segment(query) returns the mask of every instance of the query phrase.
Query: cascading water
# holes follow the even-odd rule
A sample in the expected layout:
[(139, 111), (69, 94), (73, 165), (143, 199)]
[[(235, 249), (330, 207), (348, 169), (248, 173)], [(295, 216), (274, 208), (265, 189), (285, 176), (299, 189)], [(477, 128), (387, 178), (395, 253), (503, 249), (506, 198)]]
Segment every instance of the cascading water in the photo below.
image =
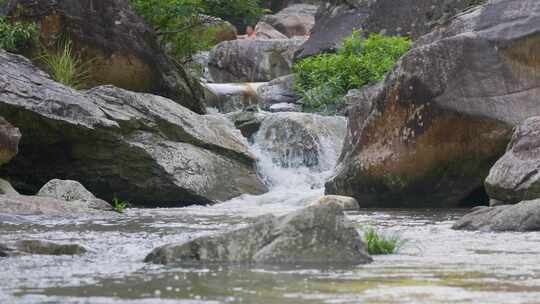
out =
[(332, 175), (343, 144), (346, 128), (346, 119), (342, 117), (331, 117), (312, 114), (287, 112), (268, 114), (264, 119), (250, 146), (251, 151), (257, 158), (257, 170), (259, 176), (270, 190), (266, 193), (261, 195), (244, 195), (212, 207), (216, 209), (226, 209), (230, 212), (239, 212), (250, 215), (258, 215), (266, 213), (283, 214), (304, 206), (318, 197), (324, 195), (324, 183)]

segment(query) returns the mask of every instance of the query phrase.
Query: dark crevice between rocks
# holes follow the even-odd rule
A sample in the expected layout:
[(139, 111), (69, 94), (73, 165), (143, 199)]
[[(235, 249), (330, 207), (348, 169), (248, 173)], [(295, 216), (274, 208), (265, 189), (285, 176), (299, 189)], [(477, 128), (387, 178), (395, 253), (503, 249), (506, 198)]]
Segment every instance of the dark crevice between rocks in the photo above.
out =
[(475, 189), (459, 202), (458, 207), (463, 207), (463, 208), (467, 207), (488, 206), (489, 204), (489, 197), (486, 192), (484, 186), (481, 186)]

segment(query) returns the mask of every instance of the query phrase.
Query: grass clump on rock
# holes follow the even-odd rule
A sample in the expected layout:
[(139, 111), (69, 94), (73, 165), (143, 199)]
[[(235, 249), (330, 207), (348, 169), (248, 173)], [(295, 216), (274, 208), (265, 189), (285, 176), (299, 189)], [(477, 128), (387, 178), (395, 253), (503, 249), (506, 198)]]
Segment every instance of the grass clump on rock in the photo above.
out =
[(295, 63), (293, 68), (296, 78), (295, 88), (303, 97), (305, 106), (310, 109), (321, 110), (330, 109), (341, 104), (346, 93), (351, 89), (359, 88), (367, 84), (381, 80), (403, 54), (409, 50), (412, 42), (408, 38), (396, 36), (384, 36), (377, 34), (370, 34), (367, 38), (362, 39), (359, 32), (355, 32), (345, 40), (342, 48), (336, 54), (323, 54), (306, 58)]
[(112, 206), (114, 210), (115, 211), (119, 213), (124, 213), (125, 209), (128, 207), (129, 203), (126, 201), (119, 199), (115, 197), (112, 202)]
[(71, 41), (66, 41), (60, 45), (56, 51), (45, 51), (41, 58), (52, 79), (67, 86), (77, 89), (83, 88), (85, 83), (89, 77), (89, 70), (87, 64), (74, 53), (73, 50)]
[(397, 235), (383, 235), (373, 227), (369, 227), (364, 230), (364, 239), (368, 253), (374, 255), (395, 254), (405, 245), (406, 241)]

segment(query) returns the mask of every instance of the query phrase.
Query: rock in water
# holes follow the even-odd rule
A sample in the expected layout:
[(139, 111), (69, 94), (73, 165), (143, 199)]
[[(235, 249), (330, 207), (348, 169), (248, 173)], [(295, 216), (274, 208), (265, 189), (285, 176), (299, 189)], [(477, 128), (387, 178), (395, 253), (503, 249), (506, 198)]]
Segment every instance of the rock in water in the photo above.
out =
[(315, 23), (315, 15), (319, 6), (306, 4), (294, 4), (283, 9), (276, 14), (270, 15), (266, 15), (261, 18), (262, 22), (267, 23), (286, 36), (286, 37), (303, 36), (309, 35)]
[(37, 196), (50, 197), (70, 202), (73, 201), (81, 201), (88, 202), (92, 208), (102, 210), (112, 210), (111, 205), (108, 203), (96, 197), (81, 184), (78, 181), (53, 179), (42, 187), (37, 194)]
[(523, 200), (530, 200), (540, 198), (540, 117), (533, 117), (526, 120), (515, 129), (512, 139), (505, 154), (499, 159), (491, 169), (489, 174), (485, 182), (485, 186), (487, 193), (492, 200), (513, 204), (517, 203)]
[(76, 91), (52, 81), (25, 58), (0, 51), (0, 114), (10, 118), (24, 133), (19, 156), (2, 169), (20, 191), (35, 194), (39, 188), (53, 178), (78, 180), (97, 196), (110, 201), (114, 195), (135, 204), (150, 206), (179, 206), (196, 203), (210, 203), (229, 199), (244, 193), (260, 193), (266, 190), (254, 172), (254, 160), (242, 138), (234, 133), (234, 126), (224, 117), (199, 115), (168, 99), (154, 95), (130, 92), (110, 86), (100, 87), (84, 92)]
[(291, 73), (292, 61), (294, 53), (297, 49), (305, 40), (304, 38), (297, 38), (293, 39), (274, 39), (270, 40), (256, 39), (247, 39), (222, 42), (212, 49), (210, 53), (209, 66), (210, 75), (212, 80), (219, 83), (242, 82), (265, 82), (281, 76), (287, 75)]
[(332, 195), (326, 195), (313, 202), (308, 205), (313, 206), (320, 206), (324, 205), (333, 204), (340, 207), (341, 209), (346, 210), (359, 210), (360, 206), (357, 200), (351, 197)]
[(336, 50), (341, 44), (343, 39), (351, 35), (354, 30), (362, 30), (366, 32), (385, 33), (391, 35), (409, 36), (415, 39), (429, 32), (436, 26), (446, 22), (454, 15), (466, 9), (470, 4), (471, 0), (401, 0), (397, 6), (395, 0), (371, 0), (367, 1), (359, 0), (335, 0), (320, 7), (315, 18), (316, 21), (308, 40), (299, 50), (295, 57), (302, 58)]
[(363, 242), (357, 231), (346, 218), (341, 208), (332, 204), (322, 206), (312, 206), (282, 217), (277, 217), (270, 215), (261, 217), (255, 224), (241, 229), (218, 235), (201, 237), (183, 244), (172, 244), (157, 248), (146, 257), (145, 261), (162, 264), (187, 263), (248, 263), (281, 264), (362, 264), (373, 261), (365, 251)]
[(508, 205), (492, 207), (481, 207), (466, 215), (454, 224), (452, 229), (463, 230), (498, 231), (516, 231), (520, 232), (531, 231), (540, 231), (540, 200), (524, 201), (514, 205)]
[(104, 212), (104, 210), (111, 210), (110, 205), (105, 208), (92, 202), (78, 200), (69, 202), (64, 200), (57, 199), (49, 197), (32, 196), (18, 195), (0, 195), (0, 214), (19, 215), (39, 215), (61, 217), (76, 217), (82, 215), (102, 215), (111, 216), (112, 212)]
[(86, 253), (87, 250), (83, 247), (79, 245), (75, 244), (59, 244), (51, 242), (35, 240), (22, 240), (17, 242), (12, 246), (7, 246), (0, 243), (0, 257), (14, 256), (19, 255), (29, 254), (46, 255), (77, 255)]
[(294, 75), (287, 75), (275, 79), (269, 82), (265, 83), (258, 87), (257, 92), (260, 102), (260, 107), (265, 110), (269, 110), (272, 105), (285, 103), (288, 104), (294, 104), (298, 102), (301, 98), (299, 94), (295, 92), (294, 87), (294, 82), (295, 78)]
[(0, 117), (0, 166), (10, 161), (18, 152), (18, 148), (19, 142), (21, 138), (21, 134), (18, 128), (16, 128), (8, 122), (2, 117)]
[[(11, 0), (5, 11), (10, 17), (35, 22), (40, 26), (42, 46), (53, 48), (58, 44), (58, 37), (68, 37), (73, 43), (76, 52), (80, 54), (84, 61), (91, 61), (88, 83), (90, 87), (107, 84), (111, 84), (121, 88), (141, 92), (150, 92), (167, 97), (198, 113), (205, 113), (203, 102), (203, 91), (199, 84), (188, 76), (183, 69), (167, 57), (160, 48), (153, 30), (145, 24), (144, 20), (133, 12), (128, 0), (102, 1), (80, 1), (66, 0), (46, 1), (24, 0)], [(31, 58), (41, 55), (41, 48), (34, 54), (26, 54)]]
[(532, 116), (540, 115), (540, 66), (533, 55), (540, 46), (539, 26), (540, 10), (536, 0), (513, 1), (497, 0), (458, 16), (447, 26), (440, 28), (418, 40), (414, 48), (402, 57), (396, 66), (379, 85), (367, 88), (359, 97), (358, 104), (348, 110), (350, 121), (343, 154), (335, 176), (326, 186), (326, 193), (354, 196), (365, 206), (449, 207), (458, 205), (470, 195), (483, 187), (483, 181), (492, 165), (505, 151), (513, 126)]

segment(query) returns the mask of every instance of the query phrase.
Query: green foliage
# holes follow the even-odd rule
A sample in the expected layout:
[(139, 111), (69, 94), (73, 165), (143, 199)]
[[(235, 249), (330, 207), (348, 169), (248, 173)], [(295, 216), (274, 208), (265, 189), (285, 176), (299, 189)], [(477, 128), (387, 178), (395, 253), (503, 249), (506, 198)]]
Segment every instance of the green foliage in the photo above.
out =
[(58, 50), (54, 51), (45, 51), (43, 55), (39, 58), (41, 59), (52, 78), (56, 81), (76, 89), (80, 89), (83, 87), (89, 76), (89, 71), (87, 63), (84, 63), (78, 56), (74, 54), (71, 41), (68, 40), (67, 42), (60, 44)]
[(244, 30), (247, 25), (252, 25), (253, 27), (262, 14), (269, 12), (260, 6), (260, 0), (203, 0), (205, 13), (209, 15), (219, 17), (230, 22), (237, 27), (240, 31)]
[(402, 246), (407, 242), (396, 235), (388, 236), (383, 235), (374, 228), (369, 227), (364, 230), (364, 240), (366, 244), (368, 253), (372, 255), (392, 254), (397, 253)]
[(36, 25), (32, 23), (30, 24), (18, 22), (11, 22), (4, 17), (0, 17), (0, 48), (4, 49), (11, 52), (15, 52), (20, 51), (20, 49), (29, 44), (36, 38), (38, 33)]
[(403, 54), (410, 49), (411, 41), (407, 38), (394, 36), (390, 37), (374, 34), (369, 35), (366, 39), (361, 39), (359, 32), (355, 32), (349, 38), (345, 39), (343, 47), (335, 54), (323, 54), (306, 58), (295, 63), (293, 70), (296, 75), (295, 89), (303, 96), (306, 106), (316, 109), (322, 109), (341, 104), (344, 96), (348, 90), (361, 87), (370, 83), (381, 80)]
[(129, 205), (130, 204), (126, 201), (124, 201), (115, 197), (113, 200), (112, 205), (113, 209), (117, 212), (119, 213), (123, 213), (125, 210)]
[(169, 54), (181, 62), (188, 61), (194, 53), (211, 48), (215, 43), (214, 39), (216, 28), (203, 29), (203, 14), (218, 17), (231, 22), (235, 25), (244, 27), (248, 24), (252, 24), (265, 11), (257, 5), (259, 0), (130, 0), (132, 6), (138, 14), (142, 16), (155, 30)]

